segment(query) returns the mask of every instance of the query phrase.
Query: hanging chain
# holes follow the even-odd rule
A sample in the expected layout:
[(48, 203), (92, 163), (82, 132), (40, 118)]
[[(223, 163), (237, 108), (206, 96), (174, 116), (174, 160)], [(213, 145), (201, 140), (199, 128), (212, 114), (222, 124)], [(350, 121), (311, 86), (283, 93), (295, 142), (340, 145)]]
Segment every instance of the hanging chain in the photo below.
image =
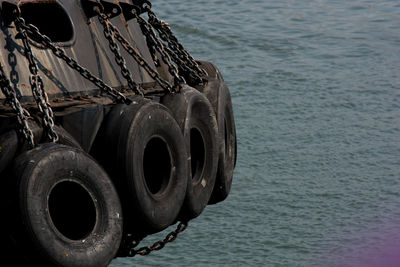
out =
[(75, 70), (83, 77), (91, 82), (105, 92), (111, 96), (116, 99), (117, 102), (122, 103), (130, 104), (132, 101), (127, 98), (122, 93), (108, 85), (103, 81), (95, 76), (88, 70), (82, 66), (78, 64), (76, 60), (66, 55), (64, 51), (60, 48), (52, 43), (49, 37), (40, 33), (37, 27), (36, 27), (31, 24), (27, 25), (25, 24), (21, 24), (21, 27), (25, 30), (31, 35), (35, 37), (35, 41), (42, 44), (47, 48), (50, 49), (55, 56), (65, 61), (68, 66)]
[(200, 68), (196, 61), (184, 48), (172, 31), (169, 24), (159, 19), (156, 14), (152, 11), (150, 6), (147, 11), (149, 18), (149, 22), (157, 31), (161, 39), (168, 43), (168, 45), (174, 55), (173, 59), (180, 67), (185, 66), (185, 68), (181, 68), (185, 71), (191, 76), (191, 78), (198, 82), (203, 82), (204, 78), (203, 77), (208, 75), (204, 70)]
[[(119, 30), (113, 25), (105, 14), (101, 12), (99, 7), (96, 7), (94, 11), (98, 14), (98, 18), (104, 29), (104, 34), (109, 43), (109, 47), (114, 54), (117, 63), (121, 68), (121, 74), (125, 77), (124, 72), (130, 76), (129, 70), (125, 67), (125, 61), (122, 57), (114, 38), (118, 40), (124, 48), (137, 62), (141, 66), (156, 80), (163, 89), (169, 92), (172, 92), (172, 88), (167, 81), (163, 80), (156, 71), (151, 68), (144, 59), (130, 44), (121, 34)], [(151, 253), (151, 252), (160, 250), (165, 247), (166, 244), (174, 241), (180, 233), (181, 233), (187, 228), (188, 224), (187, 222), (181, 222), (174, 231), (170, 232), (164, 239), (156, 242), (151, 246), (136, 249), (140, 242), (140, 240), (136, 240), (131, 236), (126, 236), (123, 247), (120, 251), (119, 256), (122, 257), (133, 257), (137, 255), (145, 256)], [(164, 62), (168, 65), (169, 71), (174, 78), (174, 85), (175, 91), (179, 90), (179, 84), (186, 82), (183, 77), (179, 76), (177, 68), (172, 64), (169, 55), (164, 51), (166, 50), (164, 46), (157, 38), (150, 25), (143, 19), (140, 24), (142, 30), (146, 37), (149, 37), (154, 44), (154, 48), (160, 53)], [(137, 16), (138, 22), (141, 18)]]
[[(164, 48), (170, 57), (177, 65), (181, 71), (185, 74), (189, 75), (187, 77), (189, 81), (195, 81), (193, 82), (199, 84), (203, 82), (202, 78), (198, 75), (179, 57), (177, 53), (171, 50), (169, 46), (164, 46)], [(153, 54), (155, 51), (154, 47), (153, 49), (149, 49), (155, 59), (155, 61), (158, 60)], [(148, 47), (152, 47), (150, 39), (146, 39), (148, 44)]]
[(123, 37), (118, 29), (114, 25), (110, 24), (109, 25), (112, 29), (112, 31), (116, 40), (119, 41), (122, 46), (132, 57), (158, 84), (162, 87), (164, 91), (171, 92), (178, 91), (177, 88), (172, 88), (172, 87), (167, 81), (160, 77), (160, 76), (157, 71), (154, 70), (139, 53), (136, 49), (132, 47), (128, 40), (127, 40)]
[(184, 78), (178, 74), (178, 70), (176, 66), (172, 64), (170, 55), (172, 51), (167, 50), (167, 49), (162, 42), (157, 36), (151, 24), (141, 17), (135, 13), (137, 21), (139, 24), (144, 35), (145, 35), (148, 45), (154, 47), (156, 51), (158, 51), (164, 63), (168, 66), (168, 70), (174, 79), (174, 85), (176, 86), (186, 82)]
[(99, 7), (95, 7), (95, 9), (94, 9), (98, 16), (98, 19), (100, 23), (103, 27), (104, 37), (108, 40), (110, 49), (113, 53), (115, 57), (115, 61), (119, 66), (120, 67), (122, 76), (126, 79), (129, 88), (136, 94), (143, 96), (143, 93), (139, 90), (139, 86), (134, 82), (131, 74), (129, 70), (126, 66), (126, 62), (124, 58), (123, 58), (121, 54), (118, 46), (114, 39), (113, 34), (113, 30), (109, 25), (108, 20), (108, 16), (101, 11)]
[(180, 222), (177, 226), (175, 230), (171, 232), (162, 240), (155, 242), (152, 246), (144, 247), (137, 249), (136, 248), (139, 244), (141, 240), (136, 240), (131, 236), (127, 236), (122, 247), (124, 247), (120, 251), (118, 255), (120, 257), (133, 257), (137, 255), (145, 256), (150, 254), (151, 252), (160, 250), (165, 247), (165, 245), (171, 242), (175, 241), (179, 234), (186, 230), (188, 223), (186, 222)]
[[(117, 64), (120, 66), (122, 71), (124, 66), (119, 62), (125, 63), (114, 40), (114, 38), (119, 41), (122, 46), (133, 58), (140, 66), (144, 68), (153, 79), (165, 90), (169, 92), (179, 91), (179, 85), (182, 83), (186, 83), (183, 77), (178, 74), (178, 70), (172, 63), (168, 53), (170, 53), (160, 40), (159, 41), (150, 24), (139, 16), (136, 17), (143, 32), (146, 37), (154, 46), (152, 47), (159, 52), (164, 62), (168, 65), (168, 69), (170, 73), (174, 78), (174, 88), (166, 81), (159, 76), (158, 72), (154, 70), (132, 46), (127, 39), (123, 37), (118, 28), (113, 25), (105, 14), (100, 11), (100, 8), (96, 7), (95, 10), (98, 15), (98, 18), (104, 29), (104, 34), (109, 43), (110, 49), (115, 55)], [(181, 222), (174, 231), (170, 232), (164, 239), (156, 242), (152, 246), (137, 248), (141, 240), (136, 240), (133, 236), (129, 235), (126, 236), (119, 254), (120, 257), (133, 257), (137, 255), (145, 256), (151, 253), (151, 252), (160, 250), (165, 247), (166, 244), (172, 242), (187, 228), (188, 224), (187, 222)]]
[[(99, 22), (104, 26), (104, 34), (109, 43), (110, 49), (115, 54), (115, 59), (121, 70), (122, 76), (127, 80), (129, 88), (138, 94), (143, 95), (138, 86), (133, 80), (130, 71), (126, 68), (126, 63), (119, 50), (119, 48), (114, 39), (118, 40), (126, 51), (134, 58), (165, 91), (172, 92), (178, 92), (182, 83), (186, 83), (184, 78), (180, 76), (177, 67), (171, 63), (171, 58), (183, 70), (189, 73), (193, 73), (193, 69), (196, 63), (177, 41), (175, 37), (176, 42), (166, 33), (169, 40), (162, 38), (169, 43), (167, 48), (158, 37), (154, 30), (154, 26), (136, 14), (137, 20), (148, 42), (161, 56), (163, 61), (168, 65), (168, 69), (174, 80), (173, 86), (159, 76), (159, 75), (130, 44), (121, 34), (117, 28), (111, 24), (107, 16), (98, 9), (97, 11)], [(119, 102), (130, 104), (132, 102), (125, 97), (122, 93), (106, 84), (82, 66), (78, 64), (76, 60), (66, 55), (64, 51), (57, 46), (53, 44), (50, 38), (40, 33), (37, 27), (30, 24), (26, 25), (24, 19), (17, 14), (14, 21), (18, 32), (17, 38), (21, 38), (24, 48), (25, 56), (28, 61), (31, 74), (30, 81), (33, 96), (41, 113), (42, 119), (48, 133), (48, 137), (55, 143), (58, 139), (57, 133), (54, 130), (54, 115), (50, 105), (48, 97), (43, 85), (43, 81), (38, 73), (38, 69), (28, 38), (28, 34), (35, 37), (35, 41), (40, 43), (51, 50), (55, 56), (65, 61), (69, 67), (75, 70), (88, 80), (113, 97)], [(137, 240), (131, 235), (126, 236), (123, 244), (120, 249), (119, 256), (124, 257), (133, 257), (137, 255), (145, 256), (154, 251), (161, 250), (167, 244), (176, 240), (179, 234), (186, 230), (188, 222), (180, 222), (174, 231), (170, 232), (166, 237), (150, 246), (143, 247), (136, 249), (141, 240)], [(0, 62), (0, 84), (2, 91), (10, 105), (17, 114), (18, 120), (24, 136), (28, 141), (30, 146), (34, 146), (33, 134), (29, 127), (28, 122), (29, 112), (22, 107), (8, 79), (5, 74), (3, 67)], [(195, 76), (191, 74), (194, 79), (201, 80), (200, 75)], [(161, 36), (161, 31), (156, 28), (160, 35)], [(192, 59), (193, 63), (188, 64)], [(177, 42), (180, 46), (176, 45)]]
[(54, 143), (58, 141), (58, 136), (54, 128), (54, 115), (51, 107), (49, 101), (48, 96), (44, 88), (43, 81), (41, 77), (38, 73), (38, 67), (35, 60), (31, 47), (28, 40), (27, 34), (22, 25), (26, 25), (24, 19), (18, 15), (15, 19), (15, 23), (18, 33), (16, 38), (21, 38), (24, 48), (24, 52), (29, 64), (29, 69), (31, 74), (29, 80), (31, 87), (33, 97), (35, 100), (40, 113), (41, 118), (45, 129), (46, 129), (48, 137)]
[[(97, 8), (98, 19), (104, 28), (104, 34), (109, 42), (110, 49), (114, 53), (117, 64), (120, 66), (122, 76), (127, 80), (129, 88), (137, 94), (143, 95), (138, 86), (133, 80), (130, 71), (127, 69), (125, 60), (121, 55), (118, 46), (114, 40), (114, 38), (120, 42), (123, 47), (149, 74), (165, 91), (172, 92), (178, 92), (182, 83), (186, 83), (185, 79), (180, 75), (176, 66), (171, 63), (171, 58), (178, 65), (180, 70), (189, 75), (191, 79), (201, 83), (206, 74), (203, 69), (199, 68), (197, 63), (183, 47), (172, 32), (168, 24), (160, 20), (152, 10), (150, 2), (147, 11), (149, 17), (149, 21), (147, 21), (135, 13), (138, 22), (154, 55), (154, 51), (159, 52), (164, 63), (168, 65), (168, 70), (174, 79), (174, 85), (173, 87), (158, 74), (130, 44), (121, 34), (117, 28), (111, 24), (106, 15)], [(24, 20), (18, 13), (15, 18), (15, 24), (18, 31), (17, 37), (21, 39), (24, 46), (25, 55), (29, 63), (29, 68), (31, 75), (29, 79), (33, 96), (41, 113), (43, 123), (46, 128), (49, 138), (55, 143), (58, 139), (57, 133), (54, 130), (54, 115), (50, 105), (48, 97), (43, 85), (43, 81), (38, 72), (38, 68), (30, 45), (28, 40), (27, 31), (30, 35), (35, 36), (35, 40), (51, 50), (55, 56), (65, 61), (67, 65), (82, 75), (82, 76), (113, 97), (119, 102), (123, 102), (129, 104), (131, 101), (125, 97), (122, 93), (106, 84), (83, 67), (78, 64), (76, 60), (66, 55), (64, 51), (57, 46), (46, 36), (40, 33), (36, 27), (30, 24), (26, 25)], [(11, 105), (18, 115), (18, 119), (22, 125), (24, 135), (32, 147), (34, 146), (33, 138), (26, 119), (29, 113), (21, 107), (20, 103), (16, 97), (16, 93), (12, 90), (8, 80), (5, 75), (1, 75), (2, 90), (11, 101)], [(161, 39), (168, 43), (166, 47), (158, 37), (154, 30), (157, 31)]]
[(6, 100), (14, 111), (17, 113), (17, 117), (20, 130), (24, 138), (27, 140), (29, 149), (31, 149), (35, 146), (33, 133), (28, 124), (28, 119), (30, 116), (29, 112), (21, 106), (21, 104), (17, 97), (15, 90), (11, 86), (10, 81), (7, 77), (4, 70), (3, 66), (0, 62), (0, 86), (2, 91), (6, 98)]

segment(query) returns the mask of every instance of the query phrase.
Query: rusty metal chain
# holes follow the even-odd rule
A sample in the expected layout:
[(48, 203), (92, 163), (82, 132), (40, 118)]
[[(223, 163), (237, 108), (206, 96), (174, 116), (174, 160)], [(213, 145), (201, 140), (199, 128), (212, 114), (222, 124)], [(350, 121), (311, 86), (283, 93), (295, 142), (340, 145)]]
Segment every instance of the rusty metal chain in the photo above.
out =
[(120, 66), (122, 76), (126, 79), (129, 88), (136, 94), (143, 96), (143, 93), (139, 89), (139, 85), (134, 82), (130, 71), (126, 66), (126, 61), (122, 56), (119, 48), (113, 37), (113, 29), (109, 25), (108, 16), (101, 11), (99, 7), (96, 6), (93, 10), (97, 13), (99, 22), (103, 27), (103, 32), (106, 39), (108, 40), (110, 49), (113, 53), (115, 57), (115, 62)]
[(136, 49), (132, 47), (128, 40), (127, 40), (123, 37), (118, 29), (114, 25), (110, 24), (109, 25), (112, 29), (114, 36), (117, 41), (119, 41), (122, 46), (132, 57), (159, 85), (166, 91), (172, 93), (170, 92), (178, 91), (176, 87), (174, 89), (165, 79), (161, 78), (157, 71), (154, 70), (139, 53)]
[(38, 67), (35, 60), (31, 47), (29, 43), (27, 34), (22, 25), (26, 25), (24, 19), (18, 15), (15, 18), (14, 22), (18, 33), (16, 38), (21, 40), (23, 44), (25, 57), (28, 61), (29, 65), (29, 69), (31, 74), (29, 80), (32, 92), (33, 97), (35, 101), (40, 112), (40, 116), (41, 118), (48, 137), (54, 143), (58, 141), (58, 136), (54, 128), (54, 114), (51, 107), (42, 79), (38, 72)]
[(0, 62), (0, 86), (2, 91), (6, 98), (7, 102), (16, 113), (20, 131), (25, 139), (27, 140), (29, 149), (33, 149), (35, 145), (33, 133), (29, 126), (28, 119), (30, 116), (29, 112), (23, 108), (17, 96), (15, 89), (12, 88), (9, 80), (6, 75), (2, 64)]
[[(164, 50), (168, 53), (169, 57), (175, 62), (181, 71), (178, 70), (179, 75), (182, 72), (184, 75), (187, 74), (186, 79), (187, 77), (189, 81), (195, 81), (193, 82), (199, 84), (203, 82), (202, 78), (193, 71), (178, 55), (178, 54), (171, 50), (169, 46), (164, 46)], [(148, 47), (151, 47), (151, 40), (147, 39)], [(154, 49), (150, 49), (151, 52), (154, 53), (156, 49), (152, 48)], [(152, 54), (154, 59), (154, 57), (156, 56)]]
[(147, 37), (146, 42), (147, 46), (151, 56), (152, 56), (153, 61), (156, 67), (160, 67), (161, 65), (160, 59), (159, 58), (157, 54), (156, 45), (156, 44), (151, 42), (151, 39), (148, 39)]
[(186, 230), (188, 226), (188, 222), (180, 222), (177, 226), (175, 230), (166, 235), (167, 236), (163, 239), (154, 243), (153, 245), (144, 247), (137, 249), (136, 248), (142, 240), (136, 240), (131, 236), (127, 236), (125, 241), (118, 255), (120, 257), (133, 257), (137, 255), (145, 256), (150, 254), (151, 252), (160, 250), (165, 247), (165, 245), (171, 242), (175, 241), (179, 234)]
[(172, 64), (170, 55), (172, 54), (170, 50), (165, 47), (161, 40), (160, 41), (151, 24), (147, 21), (135, 13), (137, 21), (139, 24), (142, 31), (146, 38), (148, 45), (154, 47), (156, 51), (158, 51), (164, 63), (168, 66), (168, 70), (174, 79), (174, 85), (177, 86), (182, 83), (186, 83), (185, 79), (179, 75), (179, 72), (176, 66)]
[(111, 96), (116, 99), (117, 102), (122, 103), (130, 104), (132, 101), (127, 98), (122, 93), (108, 85), (103, 81), (94, 75), (88, 70), (82, 66), (78, 64), (78, 63), (75, 59), (70, 57), (66, 55), (64, 51), (52, 42), (50, 38), (40, 33), (37, 27), (36, 27), (31, 24), (27, 25), (22, 23), (21, 27), (25, 30), (31, 35), (35, 37), (35, 41), (41, 44), (45, 47), (51, 50), (54, 55), (59, 58), (65, 61), (68, 66), (75, 70), (83, 77), (91, 82), (105, 92)]
[[(182, 70), (187, 71), (188, 75), (197, 82), (204, 82), (204, 77), (208, 74), (201, 68), (200, 68), (195, 59), (184, 48), (172, 31), (169, 24), (159, 19), (153, 10), (152, 12), (151, 7), (146, 10), (149, 17), (148, 22), (156, 29), (159, 34), (160, 38), (166, 42), (174, 55), (173, 60), (180, 66), (187, 66)], [(180, 63), (184, 61), (184, 64)]]

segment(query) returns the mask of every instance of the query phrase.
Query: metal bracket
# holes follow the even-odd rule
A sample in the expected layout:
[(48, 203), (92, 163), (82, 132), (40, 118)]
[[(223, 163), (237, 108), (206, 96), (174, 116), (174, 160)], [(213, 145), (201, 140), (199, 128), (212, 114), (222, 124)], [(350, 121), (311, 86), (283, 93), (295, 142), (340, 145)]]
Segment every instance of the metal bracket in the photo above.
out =
[(139, 14), (146, 12), (151, 9), (152, 5), (150, 1), (148, 0), (132, 0), (133, 5), (139, 8)]
[(128, 3), (124, 2), (118, 2), (122, 9), (122, 12), (126, 20), (127, 21), (132, 19), (136, 17), (135, 14), (139, 15), (146, 12), (151, 9), (152, 6), (150, 1), (146, 0), (132, 0), (133, 4)]
[(135, 13), (137, 13), (137, 10), (134, 5), (127, 3), (121, 2), (118, 4), (120, 4), (122, 11), (124, 17), (126, 21), (128, 21), (134, 18), (135, 18)]
[(121, 7), (117, 4), (104, 0), (81, 0), (81, 4), (84, 11), (87, 17), (90, 18), (97, 16), (97, 14), (95, 10), (93, 10), (97, 7), (110, 18), (116, 17), (122, 13)]

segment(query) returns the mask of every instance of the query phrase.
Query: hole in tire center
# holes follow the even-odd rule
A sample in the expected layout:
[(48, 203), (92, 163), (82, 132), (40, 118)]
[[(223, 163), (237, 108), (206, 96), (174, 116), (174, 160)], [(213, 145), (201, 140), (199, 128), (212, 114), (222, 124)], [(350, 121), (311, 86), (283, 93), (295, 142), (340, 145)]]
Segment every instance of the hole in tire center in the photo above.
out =
[(203, 137), (200, 131), (196, 128), (192, 128), (190, 131), (190, 143), (191, 163), (192, 179), (194, 183), (198, 182), (202, 176), (203, 171), (205, 162), (205, 145)]
[(96, 208), (93, 199), (87, 190), (78, 183), (69, 181), (64, 181), (57, 184), (52, 190), (48, 198), (49, 213), (52, 221), (57, 230), (66, 237), (72, 240), (80, 240), (88, 236), (94, 229), (96, 222)]
[(144, 153), (143, 162), (144, 177), (147, 186), (149, 190), (152, 194), (157, 194), (161, 193), (167, 186), (169, 182), (171, 174), (172, 168), (171, 160), (171, 156), (168, 145), (164, 140), (158, 137), (152, 137), (146, 145)]
[(54, 42), (60, 43), (67, 42), (72, 40), (74, 36), (74, 29), (71, 20), (69, 16), (63, 7), (58, 3), (54, 1), (38, 1), (32, 2), (22, 3), (20, 7), (21, 11), (21, 15), (25, 20), (27, 24), (32, 24), (38, 28), (41, 33), (47, 36)]

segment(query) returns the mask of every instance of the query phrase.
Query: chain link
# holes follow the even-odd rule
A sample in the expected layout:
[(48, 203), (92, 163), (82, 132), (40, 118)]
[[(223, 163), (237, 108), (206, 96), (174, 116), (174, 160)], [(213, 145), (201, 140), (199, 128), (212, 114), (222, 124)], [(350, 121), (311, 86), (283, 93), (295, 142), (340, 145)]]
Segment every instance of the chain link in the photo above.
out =
[(165, 247), (165, 245), (171, 242), (175, 241), (179, 234), (186, 230), (188, 226), (188, 222), (180, 222), (177, 226), (175, 230), (171, 232), (162, 240), (156, 242), (152, 245), (143, 247), (136, 249), (136, 247), (140, 244), (141, 240), (136, 240), (131, 236), (126, 236), (123, 244), (118, 255), (120, 257), (133, 257), (137, 255), (145, 256), (150, 254), (151, 252), (160, 250)]
[(27, 34), (22, 25), (26, 25), (24, 19), (18, 15), (14, 20), (18, 33), (16, 38), (20, 38), (23, 44), (25, 57), (27, 58), (29, 65), (29, 69), (31, 74), (29, 80), (32, 92), (33, 97), (35, 100), (40, 113), (41, 118), (45, 129), (46, 129), (48, 137), (54, 143), (58, 141), (58, 136), (54, 128), (54, 115), (51, 107), (49, 101), (48, 96), (44, 88), (43, 81), (38, 72), (38, 68), (30, 45), (28, 39)]
[(129, 88), (136, 94), (143, 96), (143, 93), (139, 90), (139, 86), (134, 82), (131, 74), (129, 70), (126, 66), (126, 62), (124, 58), (122, 56), (119, 48), (113, 37), (113, 30), (110, 26), (109, 28), (109, 23), (110, 23), (107, 15), (102, 12), (99, 7), (95, 7), (95, 12), (97, 13), (99, 22), (103, 26), (103, 30), (105, 38), (108, 40), (110, 49), (113, 53), (115, 57), (115, 61), (119, 66), (120, 67), (122, 76), (126, 79)]
[[(127, 68), (124, 60), (114, 39), (118, 40), (126, 51), (135, 59), (163, 89), (169, 92), (179, 92), (179, 84), (186, 83), (185, 79), (180, 75), (176, 66), (171, 63), (171, 59), (178, 65), (179, 69), (190, 76), (190, 79), (201, 83), (206, 73), (183, 47), (171, 30), (168, 24), (158, 19), (157, 15), (152, 11), (150, 6), (146, 10), (149, 17), (148, 21), (136, 14), (136, 18), (145, 36), (154, 59), (155, 51), (159, 52), (164, 63), (168, 65), (168, 70), (174, 79), (174, 87), (164, 80), (159, 75), (130, 44), (121, 34), (118, 29), (109, 22), (108, 17), (98, 9), (97, 11), (99, 20), (104, 28), (104, 34), (109, 42), (110, 48), (114, 54), (117, 63), (120, 67), (122, 76), (127, 80), (129, 88), (137, 94), (143, 95), (138, 86), (133, 80), (130, 72)], [(24, 19), (17, 14), (14, 21), (18, 32), (17, 38), (22, 39), (25, 55), (28, 61), (31, 74), (29, 79), (33, 96), (36, 102), (42, 118), (43, 123), (46, 128), (49, 139), (55, 142), (59, 139), (54, 129), (54, 115), (49, 102), (48, 96), (44, 88), (43, 81), (38, 72), (38, 68), (30, 45), (28, 40), (27, 31), (30, 35), (35, 36), (35, 40), (51, 50), (55, 56), (65, 61), (67, 65), (82, 75), (82, 76), (113, 97), (119, 102), (130, 103), (130, 101), (120, 92), (104, 83), (105, 82), (96, 77), (85, 68), (78, 64), (76, 60), (68, 56), (46, 36), (41, 34), (37, 28), (31, 24), (26, 25)], [(2, 86), (2, 90), (11, 106), (17, 113), (24, 137), (27, 139), (30, 146), (34, 147), (33, 135), (26, 118), (30, 116), (28, 111), (22, 108), (15, 91), (11, 87), (9, 79), (5, 75), (4, 71), (1, 67), (1, 73), (0, 82)], [(168, 46), (165, 46), (153, 30), (157, 31), (161, 39), (167, 42)]]
[(109, 25), (112, 29), (114, 36), (117, 41), (119, 41), (122, 46), (132, 57), (159, 85), (166, 91), (170, 93), (174, 91), (174, 89), (167, 81), (160, 77), (160, 76), (157, 71), (154, 70), (139, 53), (136, 49), (132, 47), (128, 40), (127, 40), (123, 37), (118, 29), (114, 25), (110, 24)]
[[(165, 29), (165, 23), (161, 23), (153, 12), (148, 9), (150, 23), (136, 14), (136, 18), (145, 36), (150, 49), (154, 55), (156, 50), (160, 55), (163, 61), (168, 66), (168, 70), (174, 79), (173, 87), (157, 73), (121, 34), (119, 30), (109, 21), (108, 17), (97, 8), (98, 18), (104, 29), (104, 34), (109, 43), (110, 49), (114, 53), (116, 62), (121, 69), (122, 76), (127, 80), (129, 88), (137, 94), (143, 95), (138, 86), (133, 80), (130, 71), (126, 68), (126, 63), (120, 52), (115, 40), (116, 39), (138, 64), (146, 70), (149, 74), (166, 92), (179, 92), (181, 83), (187, 83), (179, 73), (178, 68), (173, 64), (172, 60), (178, 65), (179, 69), (190, 75), (191, 79), (202, 81), (201, 75), (205, 74), (203, 70), (199, 68), (195, 61), (177, 40), (168, 27)], [(31, 74), (29, 79), (33, 96), (36, 102), (49, 137), (54, 143), (59, 139), (54, 129), (54, 116), (42, 79), (38, 73), (38, 67), (28, 39), (28, 34), (38, 43), (51, 50), (55, 56), (65, 61), (69, 67), (75, 70), (85, 78), (113, 97), (119, 102), (130, 104), (131, 102), (122, 93), (106, 84), (100, 79), (93, 75), (90, 71), (78, 64), (76, 60), (68, 56), (46, 36), (40, 33), (37, 27), (30, 24), (26, 25), (24, 19), (17, 14), (14, 21), (18, 32), (17, 37), (21, 39), (24, 47), (24, 52), (29, 64), (29, 69)], [(133, 257), (137, 255), (145, 256), (154, 251), (161, 250), (167, 244), (174, 241), (188, 226), (188, 222), (180, 222), (174, 231), (167, 234), (165, 238), (151, 245), (136, 249), (141, 240), (135, 240), (132, 235), (127, 235), (119, 252), (119, 257)], [(28, 125), (29, 112), (22, 107), (17, 97), (16, 92), (10, 85), (10, 80), (6, 77), (3, 67), (0, 62), (0, 84), (2, 91), (10, 105), (17, 114), (18, 120), (22, 131), (30, 146), (34, 148), (34, 141), (33, 134)], [(164, 45), (157, 35), (154, 29), (159, 33), (161, 39), (167, 42), (168, 46)]]
[(27, 25), (22, 23), (21, 27), (27, 31), (31, 35), (35, 37), (35, 41), (40, 43), (45, 47), (51, 50), (54, 55), (59, 58), (66, 62), (67, 65), (78, 72), (81, 76), (88, 80), (105, 92), (114, 98), (115, 98), (117, 102), (122, 103), (130, 104), (132, 101), (125, 97), (122, 93), (108, 85), (103, 81), (95, 76), (88, 70), (82, 66), (78, 64), (78, 63), (75, 59), (70, 57), (66, 55), (64, 51), (56, 45), (52, 43), (49, 37), (40, 33), (37, 27), (36, 27), (31, 24)]
[[(133, 48), (127, 40), (123, 37), (118, 29), (111, 23), (106, 15), (97, 7), (95, 11), (98, 15), (98, 18), (104, 29), (104, 34), (109, 43), (109, 47), (114, 54), (117, 63), (121, 68), (122, 75), (126, 78), (123, 72), (130, 72), (126, 68), (125, 61), (122, 57), (112, 35), (120, 42), (125, 49), (143, 67), (149, 74), (155, 78), (159, 85), (163, 87), (170, 92), (172, 91), (170, 85), (160, 77), (156, 71), (152, 69), (140, 55)], [(135, 248), (139, 245), (140, 241), (136, 240), (127, 241), (131, 238), (127, 237), (126, 236), (125, 247), (121, 252), (119, 256), (124, 257), (133, 257), (137, 255), (145, 256), (154, 251), (160, 250), (165, 247), (166, 244), (176, 240), (177, 236), (187, 228), (187, 223), (179, 223), (175, 231), (170, 232), (164, 239), (156, 242), (152, 246), (146, 247), (142, 247), (136, 250)], [(183, 77), (179, 76), (177, 68), (173, 65), (164, 45), (157, 39), (156, 35), (150, 25), (144, 20), (137, 16), (138, 21), (145, 36), (149, 38), (154, 45), (153, 47), (159, 52), (163, 60), (168, 66), (169, 71), (174, 78), (175, 83), (174, 87), (179, 89), (179, 84), (186, 82)]]
[(18, 123), (19, 125), (20, 131), (25, 139), (27, 140), (29, 148), (30, 149), (34, 148), (35, 145), (33, 133), (29, 126), (28, 119), (30, 115), (28, 111), (22, 107), (20, 102), (18, 99), (15, 89), (12, 88), (9, 80), (6, 75), (2, 64), (0, 62), (0, 86), (2, 91), (6, 98), (6, 101), (17, 114)]
[(155, 13), (149, 8), (147, 11), (149, 18), (149, 22), (157, 31), (161, 39), (168, 43), (168, 47), (171, 49), (171, 53), (176, 56), (173, 56), (174, 61), (178, 64), (179, 68), (184, 66), (183, 70), (187, 72), (196, 82), (204, 82), (204, 77), (208, 75), (204, 70), (200, 68), (196, 61), (184, 48), (172, 31), (169, 24), (159, 19)]
[(186, 82), (184, 78), (178, 74), (178, 70), (176, 66), (172, 64), (170, 55), (172, 51), (168, 50), (167, 49), (162, 42), (157, 36), (151, 24), (141, 17), (136, 14), (136, 19), (140, 26), (142, 31), (146, 38), (149, 47), (154, 47), (156, 51), (158, 51), (164, 63), (168, 66), (168, 70), (174, 79), (174, 85), (177, 86), (181, 84)]

